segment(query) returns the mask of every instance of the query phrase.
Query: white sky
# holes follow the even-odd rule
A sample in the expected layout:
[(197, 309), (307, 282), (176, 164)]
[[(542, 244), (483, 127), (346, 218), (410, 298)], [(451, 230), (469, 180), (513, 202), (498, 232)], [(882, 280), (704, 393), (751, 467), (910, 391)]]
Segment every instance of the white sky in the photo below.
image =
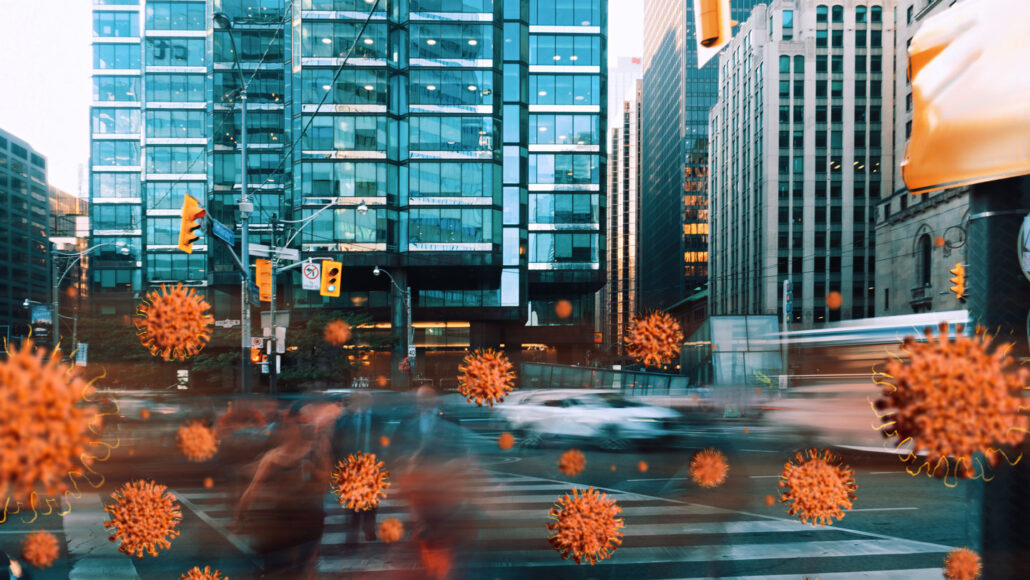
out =
[[(91, 0), (0, 0), (0, 70), (0, 127), (24, 140), (48, 158), (48, 178), (54, 186), (74, 194), (79, 193), (79, 170), (85, 171), (89, 155), (89, 106), (91, 98)], [(643, 0), (609, 0), (609, 60), (612, 64), (618, 56), (643, 56)], [(89, 187), (83, 181), (82, 192), (85, 196)]]

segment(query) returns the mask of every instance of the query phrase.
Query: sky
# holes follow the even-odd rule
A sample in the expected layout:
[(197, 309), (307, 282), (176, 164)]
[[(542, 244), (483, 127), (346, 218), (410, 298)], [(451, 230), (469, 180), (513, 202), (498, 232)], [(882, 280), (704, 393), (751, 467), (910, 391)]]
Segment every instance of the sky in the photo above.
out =
[[(0, 66), (0, 76), (4, 89), (0, 93), (0, 127), (26, 141), (34, 148), (48, 158), (48, 177), (52, 185), (74, 194), (87, 195), (86, 173), (89, 154), (89, 107), (91, 99), (91, 0), (0, 0)], [(643, 13), (641, 0), (609, 0), (609, 62), (613, 64), (619, 56), (641, 56), (643, 48)]]

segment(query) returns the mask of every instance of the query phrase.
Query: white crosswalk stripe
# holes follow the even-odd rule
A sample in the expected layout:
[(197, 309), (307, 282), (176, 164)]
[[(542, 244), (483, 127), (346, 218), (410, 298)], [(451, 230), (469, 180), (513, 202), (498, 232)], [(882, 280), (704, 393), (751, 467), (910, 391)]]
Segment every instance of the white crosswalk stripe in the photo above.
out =
[[(594, 567), (622, 566), (637, 577), (689, 580), (703, 577), (705, 565), (714, 563), (741, 580), (795, 580), (805, 575), (830, 580), (849, 578), (881, 580), (942, 578), (938, 564), (952, 547), (850, 530), (839, 526), (814, 527), (786, 518), (777, 518), (615, 490), (603, 490), (616, 500), (625, 519), (624, 542), (611, 558)], [(461, 558), (455, 563), (470, 571), (470, 577), (494, 577), (495, 570), (505, 570), (505, 577), (548, 577), (570, 575), (575, 564), (563, 561), (547, 542), (548, 509), (557, 499), (575, 487), (586, 487), (575, 483), (496, 472), (479, 471), (462, 476), (463, 487), (481, 510), (475, 518), (475, 553)], [(413, 570), (420, 561), (414, 543), (404, 541), (389, 546), (378, 541), (347, 545), (351, 515), (328, 493), (325, 499), (327, 514), (319, 566), (320, 573), (338, 575)], [(230, 494), (216, 490), (175, 490), (223, 531), (234, 510)], [(378, 511), (378, 521), (393, 517), (404, 523), (408, 539), (414, 526), (404, 493), (394, 483)]]

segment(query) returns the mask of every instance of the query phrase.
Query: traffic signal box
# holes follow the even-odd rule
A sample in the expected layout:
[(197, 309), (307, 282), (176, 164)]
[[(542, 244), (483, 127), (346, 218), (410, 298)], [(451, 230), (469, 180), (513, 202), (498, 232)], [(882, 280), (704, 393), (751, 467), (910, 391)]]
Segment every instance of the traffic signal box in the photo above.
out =
[(257, 259), (255, 265), (255, 282), (259, 290), (259, 297), (260, 301), (268, 302), (271, 301), (271, 288), (272, 268), (270, 260), (262, 259)]
[(323, 260), (321, 267), (321, 279), (320, 292), (321, 296), (339, 297), (341, 291), (340, 282), (342, 267), (342, 263), (337, 261)]
[(700, 0), (699, 4), (700, 10), (700, 29), (697, 33), (698, 41), (703, 47), (718, 47), (728, 43), (731, 37), (731, 25), (729, 0)]
[(964, 264), (960, 262), (955, 265), (949, 272), (954, 276), (950, 278), (950, 281), (953, 285), (949, 288), (955, 295), (957, 299), (964, 300), (966, 289), (966, 277)]
[(206, 210), (200, 207), (198, 201), (190, 195), (185, 195), (181, 215), (181, 224), (179, 236), (178, 247), (181, 251), (191, 254), (193, 249), (193, 244), (200, 237), (195, 233), (200, 227), (199, 220), (206, 215)]

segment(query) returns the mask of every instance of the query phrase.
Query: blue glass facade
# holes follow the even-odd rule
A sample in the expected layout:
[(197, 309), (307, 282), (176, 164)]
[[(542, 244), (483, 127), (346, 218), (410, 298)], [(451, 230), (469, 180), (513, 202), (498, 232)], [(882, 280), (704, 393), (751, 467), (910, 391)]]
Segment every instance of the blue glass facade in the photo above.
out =
[[(251, 220), (251, 243), (270, 244), (274, 221), (280, 221), (279, 241), (290, 236), (297, 220), (312, 219), (292, 244), (306, 255), (333, 256), (343, 262), (349, 280), (340, 299), (329, 299), (282, 282), (281, 294), (291, 307), (348, 307), (385, 303), (388, 287), (370, 275), (373, 264), (403, 273), (412, 288), (416, 320), (457, 320), (499, 328), (553, 325), (576, 327), (581, 338), (592, 332), (593, 293), (603, 285), (604, 153), (606, 30), (603, 0), (381, 0), (359, 40), (354, 42), (373, 2), (362, 0), (223, 0), (159, 2), (142, 0), (95, 6), (92, 199), (117, 209), (113, 231), (94, 226), (94, 237), (132, 238), (142, 254), (120, 266), (131, 280), (124, 286), (95, 288), (99, 291), (139, 290), (164, 280), (188, 281), (212, 289), (216, 308), (231, 308), (238, 278), (228, 252), (200, 238), (191, 257), (174, 250), (175, 217), (186, 193), (203, 200), (211, 215), (229, 226), (236, 224), (240, 184), (238, 85), (228, 33), (210, 27), (214, 12), (230, 15), (248, 89), (248, 183), (256, 209)], [(532, 342), (526, 331), (503, 338), (491, 329), (481, 342)], [(552, 312), (556, 300), (573, 301), (577, 315), (561, 321)], [(315, 215), (332, 200), (339, 205)]]

